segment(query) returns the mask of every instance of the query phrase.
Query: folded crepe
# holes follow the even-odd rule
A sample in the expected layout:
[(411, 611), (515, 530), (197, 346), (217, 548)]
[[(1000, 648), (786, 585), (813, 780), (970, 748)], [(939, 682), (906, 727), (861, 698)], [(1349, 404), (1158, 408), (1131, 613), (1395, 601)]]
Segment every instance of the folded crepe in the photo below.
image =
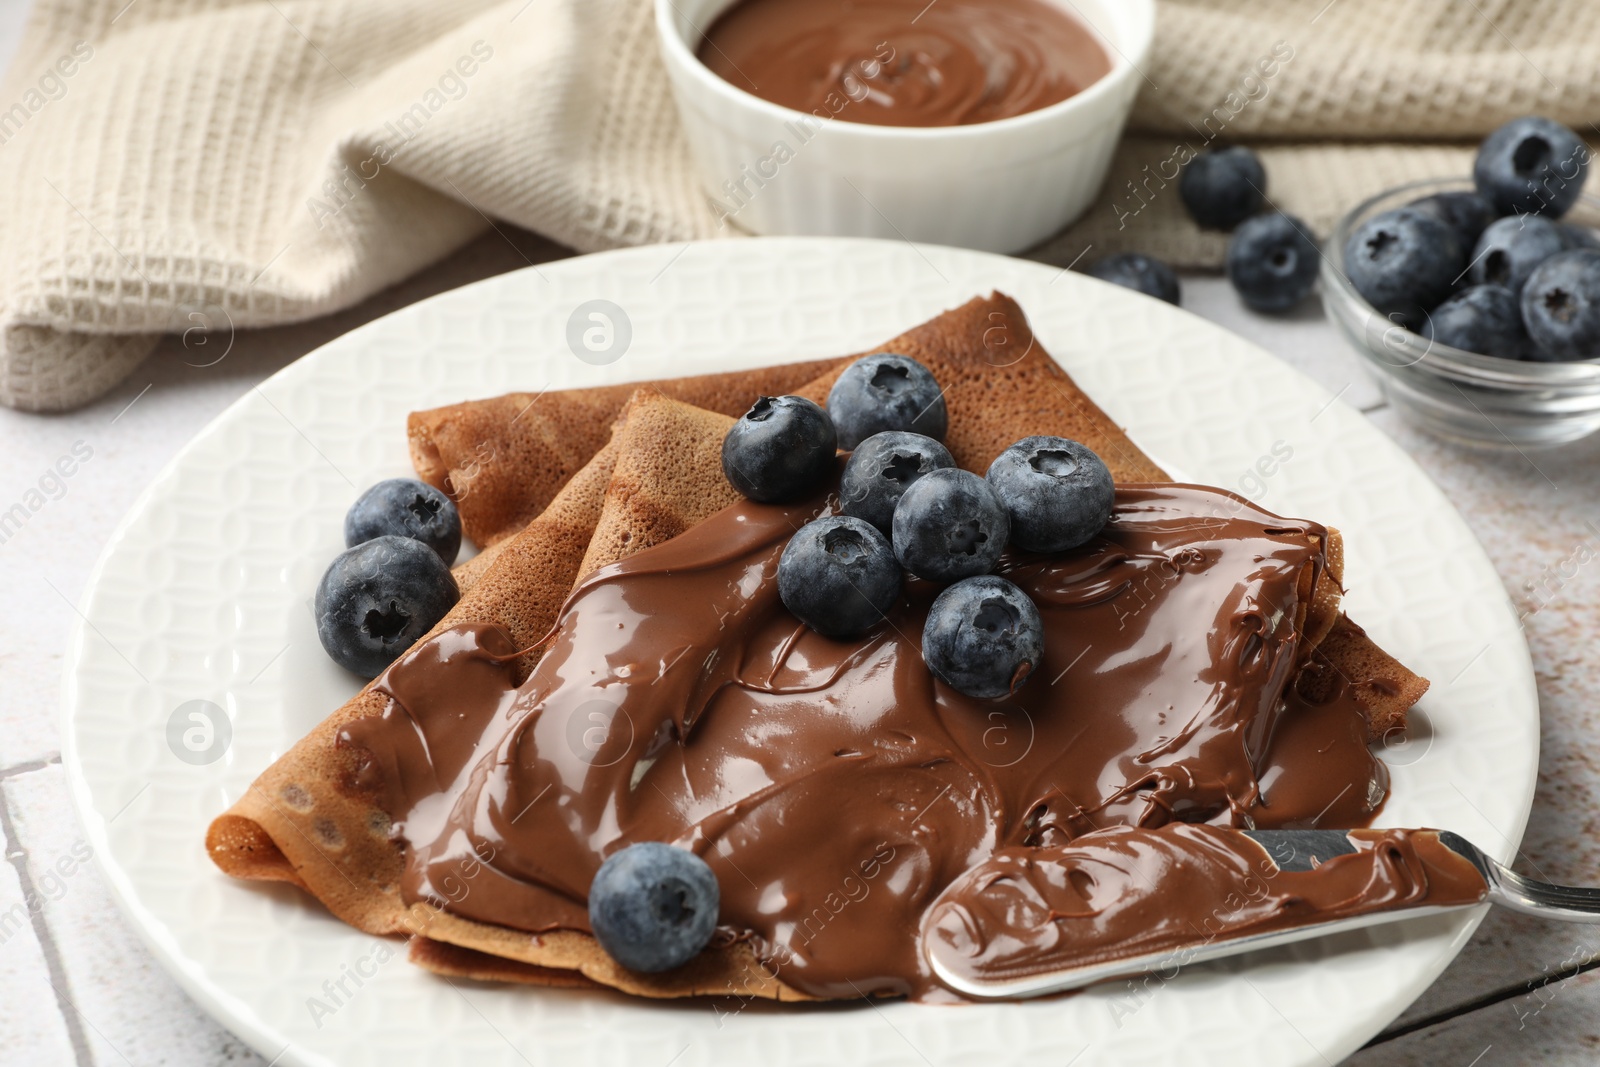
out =
[[(481, 547), (496, 544), (540, 514), (562, 485), (607, 442), (612, 420), (635, 389), (646, 386), (672, 398), (731, 417), (741, 415), (758, 395), (796, 394), (823, 404), (837, 376), (860, 355), (784, 365), (774, 368), (561, 392), (519, 393), (413, 413), (407, 422), (410, 451), (418, 476), (448, 492), (459, 504), (465, 534)], [(1054, 434), (1080, 441), (1101, 455), (1119, 483), (1169, 480), (1041, 348), (1018, 304), (996, 293), (940, 315), (870, 351), (893, 351), (922, 361), (944, 388), (950, 415), (946, 444), (961, 467), (981, 472), (1004, 449), (1025, 434)]]
[[(635, 389), (643, 388), (733, 418), (745, 412), (757, 395), (795, 394), (823, 403), (837, 376), (863, 354), (788, 364), (772, 368), (559, 392), (517, 393), (412, 413), (408, 420), (408, 445), (418, 476), (448, 493), (459, 503), (465, 535), (487, 550), (456, 570), (465, 589), (491, 564), (505, 541), (543, 511), (563, 485), (610, 440), (613, 422)], [(873, 349), (901, 353), (922, 361), (943, 385), (951, 417), (947, 443), (959, 467), (981, 473), (998, 454), (1023, 435), (1052, 434), (1083, 442), (1103, 458), (1118, 483), (1170, 481), (1169, 477), (1087, 396), (1038, 343), (1019, 304), (996, 292), (946, 312)], [(1428, 684), (1385, 653), (1347, 616), (1335, 617), (1320, 680), (1306, 680), (1319, 694), (1343, 677), (1368, 713), (1375, 738), (1404, 727), (1406, 710), (1423, 694)], [(1324, 586), (1337, 584), (1343, 559), (1337, 536), (1329, 546), (1330, 572)]]
[[(457, 570), (464, 596), (434, 632), (465, 623), (496, 624), (520, 653), (516, 681), (527, 678), (573, 584), (596, 569), (677, 535), (737, 499), (720, 472), (720, 444), (733, 418), (761, 394), (791, 392), (821, 401), (850, 357), (756, 371), (626, 386), (505, 397), (417, 413), (410, 420), (411, 449), (419, 474), (457, 497), (469, 535), (489, 547)], [(404, 855), (376, 793), (360, 780), (360, 755), (339, 743), (340, 730), (356, 719), (382, 714), (388, 698), (368, 685), (268, 768), (207, 833), (208, 852), (222, 870), (240, 878), (287, 881), (309, 891), (344, 921), (373, 934), (410, 934), (412, 960), (440, 973), (542, 984), (611, 986), (635, 994), (664, 997), (710, 993), (798, 1000), (811, 998), (779, 980), (743, 941), (713, 946), (682, 968), (660, 975), (640, 975), (617, 966), (588, 934), (572, 930), (538, 934), (466, 920), (422, 902), (407, 906), (399, 890)], [(981, 471), (1004, 447), (1026, 434), (1056, 434), (1082, 441), (1103, 456), (1119, 482), (1169, 480), (1042, 350), (1014, 301), (997, 294), (943, 314), (879, 348), (917, 357), (944, 383), (951, 427), (948, 443), (959, 465)], [(1343, 677), (1367, 714), (1372, 738), (1404, 725), (1406, 711), (1428, 686), (1338, 612), (1340, 562), (1337, 537), (1330, 530), (1329, 565), (1309, 611), (1305, 641), (1316, 648), (1298, 683), (1310, 692)]]

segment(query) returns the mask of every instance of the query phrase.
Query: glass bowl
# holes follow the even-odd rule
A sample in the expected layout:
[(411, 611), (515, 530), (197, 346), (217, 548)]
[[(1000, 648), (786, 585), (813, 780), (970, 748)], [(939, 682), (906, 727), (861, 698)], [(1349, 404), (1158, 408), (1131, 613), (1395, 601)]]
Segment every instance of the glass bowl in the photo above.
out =
[[(1479, 355), (1431, 341), (1384, 318), (1361, 298), (1345, 275), (1342, 251), (1351, 232), (1370, 216), (1432, 193), (1473, 189), (1470, 175), (1457, 178), (1429, 179), (1401, 185), (1366, 200), (1342, 218), (1327, 241), (1321, 273), (1323, 303), (1328, 314), (1360, 354), (1389, 403), (1407, 420), (1442, 437), (1475, 445), (1511, 448), (1547, 447), (1573, 441), (1600, 429), (1600, 360), (1563, 363), (1539, 363)], [(1561, 220), (1584, 226), (1600, 227), (1600, 199), (1585, 195)]]

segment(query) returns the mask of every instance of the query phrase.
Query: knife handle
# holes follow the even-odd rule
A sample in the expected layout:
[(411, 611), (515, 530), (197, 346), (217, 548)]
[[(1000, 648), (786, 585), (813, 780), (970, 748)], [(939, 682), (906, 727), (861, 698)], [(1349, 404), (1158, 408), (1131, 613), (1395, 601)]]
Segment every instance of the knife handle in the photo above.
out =
[(1561, 885), (1523, 877), (1491, 858), (1453, 831), (1439, 831), (1438, 838), (1441, 844), (1470, 861), (1483, 876), (1488, 886), (1489, 898), (1493, 903), (1519, 912), (1553, 920), (1583, 922), (1600, 922), (1600, 888)]

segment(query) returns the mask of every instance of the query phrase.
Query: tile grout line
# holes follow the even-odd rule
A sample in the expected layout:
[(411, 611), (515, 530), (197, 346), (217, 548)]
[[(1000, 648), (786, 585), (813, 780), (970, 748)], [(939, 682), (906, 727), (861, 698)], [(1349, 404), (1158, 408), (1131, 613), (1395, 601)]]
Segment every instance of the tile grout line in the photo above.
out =
[(0, 769), (0, 781), (23, 774), (41, 770), (49, 766), (61, 764), (61, 758), (60, 754), (54, 754), (43, 760), (33, 760), (20, 762)]
[[(65, 992), (69, 987), (66, 971), (41, 908), (26, 907), (26, 901), (39, 899), (26, 863), (27, 854), (16, 832), (8, 796), (0, 789), (0, 830), (3, 834), (7, 860), (15, 869), (24, 897), (24, 905), (41, 952), (64, 1025), (67, 1030), (75, 1061), (82, 1067), (91, 1067), (93, 1060), (86, 1035), (75, 1010), (68, 1000)], [(5, 773), (20, 773), (20, 764)]]
[(1361, 1048), (1369, 1049), (1432, 1027), (1443, 1024), (1517, 997), (1531, 995), (1543, 989), (1554, 986), (1600, 967), (1600, 957), (1594, 957), (1563, 971), (1528, 980), (1483, 994), (1455, 1006), (1379, 1033)]

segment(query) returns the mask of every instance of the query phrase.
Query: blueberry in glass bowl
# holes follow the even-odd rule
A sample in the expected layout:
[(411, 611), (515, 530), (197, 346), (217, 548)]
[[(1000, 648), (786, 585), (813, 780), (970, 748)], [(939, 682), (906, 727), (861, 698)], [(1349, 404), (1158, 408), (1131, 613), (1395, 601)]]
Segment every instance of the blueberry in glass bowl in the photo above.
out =
[[(1516, 358), (1468, 351), (1445, 343), (1440, 337), (1470, 338), (1484, 331), (1460, 328), (1461, 291), (1487, 280), (1480, 265), (1476, 278), (1464, 260), (1454, 295), (1417, 316), (1376, 309), (1352, 277), (1345, 255), (1354, 237), (1372, 232), (1371, 221), (1428, 197), (1475, 190), (1470, 172), (1459, 177), (1421, 180), (1392, 188), (1357, 205), (1335, 227), (1325, 243), (1320, 292), (1329, 317), (1353, 345), (1389, 401), (1401, 415), (1418, 426), (1460, 443), (1521, 449), (1559, 445), (1600, 430), (1600, 353), (1553, 361), (1530, 346)], [(1581, 195), (1560, 218), (1570, 248), (1590, 245), (1600, 224), (1600, 197)], [(1432, 318), (1449, 300), (1452, 321), (1433, 324)], [(1504, 302), (1474, 301), (1486, 308)]]

